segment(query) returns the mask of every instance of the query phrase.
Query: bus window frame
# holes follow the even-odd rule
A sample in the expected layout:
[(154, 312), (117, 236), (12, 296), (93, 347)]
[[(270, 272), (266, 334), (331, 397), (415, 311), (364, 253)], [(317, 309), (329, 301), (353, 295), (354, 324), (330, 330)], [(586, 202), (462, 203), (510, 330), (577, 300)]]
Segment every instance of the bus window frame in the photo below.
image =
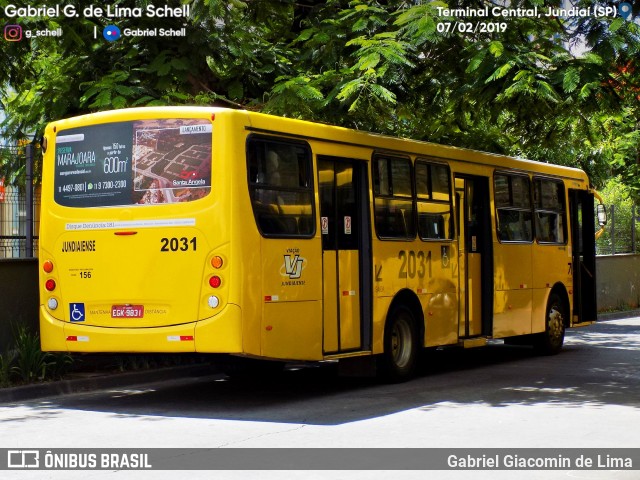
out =
[[(393, 152), (374, 151), (371, 158), (371, 191), (373, 198), (373, 228), (378, 239), (382, 241), (391, 241), (410, 242), (415, 241), (417, 234), (416, 201), (415, 186), (414, 162), (410, 156)], [(376, 202), (377, 198), (389, 200), (398, 199), (411, 202), (411, 214), (410, 218), (413, 226), (412, 236), (406, 236), (402, 237), (396, 236), (384, 236), (379, 233), (376, 217)], [(397, 195), (393, 195), (393, 181), (391, 175), (389, 175), (391, 182), (390, 186), (392, 193), (389, 195), (382, 195), (376, 192), (376, 180), (379, 186), (377, 163), (378, 159), (393, 160), (400, 160), (408, 162), (409, 166), (409, 181), (411, 192), (410, 197)], [(388, 174), (391, 169), (389, 162), (388, 167)]]
[[(420, 156), (415, 158), (413, 171), (414, 181), (413, 190), (414, 188), (415, 210), (417, 219), (416, 222), (416, 233), (418, 238), (424, 242), (453, 242), (456, 237), (456, 228), (453, 207), (453, 190), (452, 173), (450, 165), (446, 162), (428, 157), (424, 157)], [(422, 237), (420, 233), (418, 203), (434, 203), (442, 205), (449, 204), (450, 219), (450, 223), (449, 227), (451, 238), (440, 238)], [(449, 179), (448, 186), (449, 201), (435, 200), (433, 198), (425, 199), (420, 199), (418, 192), (418, 182), (417, 165), (422, 164), (430, 166), (434, 165), (444, 167), (446, 167)], [(432, 175), (430, 175), (428, 185), (429, 191), (429, 195), (433, 195), (433, 190)]]
[[(306, 141), (298, 139), (292, 139), (285, 136), (256, 134), (252, 133), (246, 137), (244, 151), (246, 171), (247, 189), (248, 197), (253, 215), (254, 223), (260, 234), (263, 238), (274, 239), (311, 239), (315, 238), (317, 230), (316, 205), (315, 198), (317, 193), (314, 181), (314, 155), (310, 144)], [(249, 155), (251, 141), (268, 142), (275, 144), (301, 146), (305, 148), (307, 154), (306, 157), (308, 172), (308, 179), (309, 184), (308, 191), (311, 199), (310, 203), (312, 228), (309, 234), (305, 234), (267, 233), (263, 231), (256, 215), (255, 205), (253, 199), (253, 191), (258, 184), (250, 179), (250, 162)], [(283, 189), (265, 188), (272, 191), (297, 192), (303, 193), (308, 190), (299, 188), (288, 187)]]
[[(522, 172), (516, 172), (500, 170), (494, 170), (493, 175), (493, 191), (494, 213), (496, 238), (500, 244), (507, 244), (512, 245), (516, 244), (527, 245), (531, 245), (536, 241), (535, 220), (535, 215), (533, 197), (533, 184), (529, 174)], [(499, 207), (496, 198), (496, 176), (503, 176), (509, 178), (517, 177), (526, 179), (528, 183), (529, 201), (529, 208), (515, 207), (511, 206), (507, 207)], [(508, 240), (502, 239), (499, 233), (499, 218), (498, 211), (500, 210), (522, 212), (528, 212), (531, 216), (531, 236), (530, 240)], [(513, 196), (511, 182), (509, 180), (509, 195), (510, 203), (513, 203)]]
[[(561, 179), (553, 177), (541, 175), (533, 175), (531, 183), (532, 191), (533, 220), (534, 224), (535, 240), (537, 244), (544, 245), (567, 246), (569, 241), (568, 236), (568, 228), (569, 216), (567, 210), (568, 205), (567, 198), (567, 189), (564, 181)], [(535, 194), (535, 181), (546, 181), (561, 184), (563, 189), (562, 202), (562, 210), (555, 210), (539, 209), (536, 207)], [(563, 225), (563, 233), (564, 242), (557, 242), (541, 241), (538, 236), (537, 219), (537, 212), (562, 214), (564, 218)]]

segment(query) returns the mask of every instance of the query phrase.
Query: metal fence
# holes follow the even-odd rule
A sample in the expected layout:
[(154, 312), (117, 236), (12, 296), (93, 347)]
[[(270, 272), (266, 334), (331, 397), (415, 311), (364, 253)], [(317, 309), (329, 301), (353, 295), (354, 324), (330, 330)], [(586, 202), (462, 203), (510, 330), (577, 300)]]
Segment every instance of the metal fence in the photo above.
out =
[(33, 220), (32, 238), (28, 240), (27, 217), (27, 202), (25, 189), (13, 186), (5, 186), (4, 194), (0, 200), (0, 258), (23, 258), (37, 256), (38, 247), (39, 215), (39, 195), (34, 195), (30, 206)]
[(20, 184), (6, 185), (5, 179), (0, 174), (0, 258), (31, 258), (37, 256), (40, 206), (40, 196), (33, 190), (33, 160), (34, 148), (33, 144), (23, 144), (18, 146), (0, 145), (0, 165), (6, 170), (7, 165), (13, 165), (22, 171), (22, 175), (17, 175), (13, 178), (22, 179)]
[(614, 205), (607, 206), (608, 222), (603, 233), (596, 243), (596, 251), (597, 255), (605, 255), (632, 254), (640, 252), (640, 216), (639, 218), (640, 209), (634, 205), (630, 208), (618, 207)]

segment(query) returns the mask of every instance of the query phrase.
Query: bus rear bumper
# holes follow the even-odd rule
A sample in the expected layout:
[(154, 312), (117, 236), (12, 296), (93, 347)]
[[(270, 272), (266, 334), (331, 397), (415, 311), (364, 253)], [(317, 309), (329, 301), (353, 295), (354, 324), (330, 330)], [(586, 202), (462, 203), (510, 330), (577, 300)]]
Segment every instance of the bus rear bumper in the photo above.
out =
[(53, 318), (42, 305), (40, 309), (40, 335), (42, 351), (61, 352), (88, 352), (149, 353), (186, 353), (190, 352), (215, 353), (242, 353), (242, 327), (241, 308), (229, 303), (219, 314), (208, 319), (181, 325), (149, 328), (111, 328), (64, 322)]

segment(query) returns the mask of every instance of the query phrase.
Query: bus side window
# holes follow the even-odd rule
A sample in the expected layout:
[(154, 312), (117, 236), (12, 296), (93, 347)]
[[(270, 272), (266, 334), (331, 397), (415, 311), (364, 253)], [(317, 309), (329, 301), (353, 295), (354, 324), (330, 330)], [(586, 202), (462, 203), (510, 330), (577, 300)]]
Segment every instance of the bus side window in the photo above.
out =
[(496, 212), (496, 234), (499, 241), (508, 242), (533, 242), (531, 193), (529, 177), (524, 175), (514, 175), (497, 173), (494, 177), (494, 197)]
[(415, 183), (416, 201), (418, 216), (418, 234), (422, 240), (449, 240), (454, 238), (454, 228), (452, 218), (452, 208), (450, 184), (450, 170), (447, 164), (427, 162), (419, 158), (415, 164)]
[(311, 170), (311, 151), (306, 143), (253, 136), (247, 141), (247, 156), (249, 179), (249, 188), (254, 216), (259, 229), (263, 236), (296, 236), (308, 238), (313, 235), (315, 228), (313, 213), (313, 185), (309, 177)]
[[(272, 150), (266, 150), (265, 171), (266, 184), (270, 187), (281, 187), (281, 176), (279, 168), (281, 162), (278, 153)], [(281, 213), (284, 202), (278, 191), (273, 188), (266, 191), (262, 202), (275, 212)]]
[(416, 232), (416, 223), (414, 215), (414, 207), (412, 189), (412, 166), (409, 158), (399, 157), (391, 157), (376, 155), (372, 163), (374, 187), (375, 230), (378, 236), (384, 239), (414, 239)]
[(544, 243), (564, 244), (566, 241), (566, 230), (565, 195), (564, 184), (560, 181), (550, 179), (538, 178), (534, 178), (534, 196), (536, 231), (537, 242)]
[(281, 186), (281, 174), (279, 169), (281, 161), (277, 152), (272, 150), (268, 150), (266, 154), (265, 168), (266, 172), (266, 183), (271, 186), (276, 187)]

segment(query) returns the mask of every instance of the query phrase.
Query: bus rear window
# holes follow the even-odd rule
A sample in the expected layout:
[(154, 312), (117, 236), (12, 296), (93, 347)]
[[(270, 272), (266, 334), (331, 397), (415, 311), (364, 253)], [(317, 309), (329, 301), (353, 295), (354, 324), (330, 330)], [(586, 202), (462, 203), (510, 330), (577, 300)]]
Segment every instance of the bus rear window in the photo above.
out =
[(163, 119), (101, 124), (61, 131), (56, 137), (54, 196), (56, 203), (70, 207), (93, 207), (162, 204), (193, 201), (205, 197), (211, 189), (212, 126), (210, 121), (195, 119)]

